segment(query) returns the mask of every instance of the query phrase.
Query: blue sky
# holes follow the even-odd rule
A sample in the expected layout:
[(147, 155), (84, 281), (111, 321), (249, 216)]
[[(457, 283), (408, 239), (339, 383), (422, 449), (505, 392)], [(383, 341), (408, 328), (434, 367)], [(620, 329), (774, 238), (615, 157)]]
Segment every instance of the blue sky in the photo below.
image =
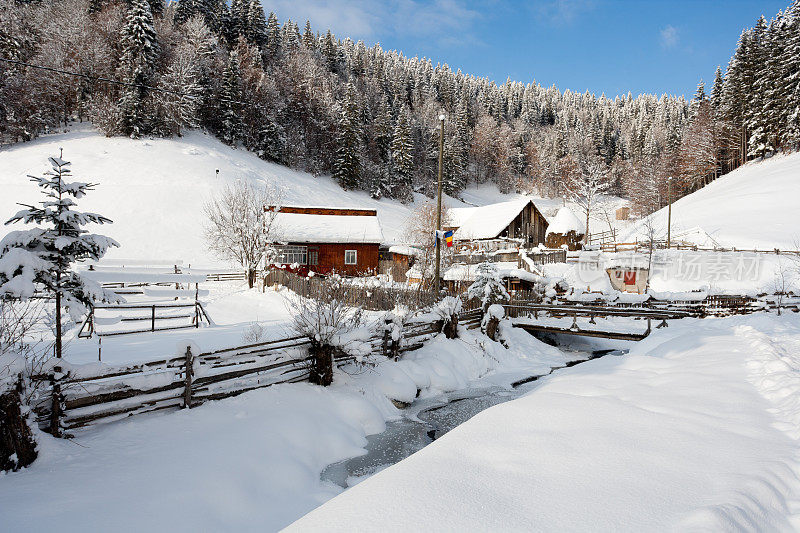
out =
[(717, 64), (725, 68), (743, 28), (752, 26), (761, 14), (769, 18), (788, 5), (790, 0), (679, 0), (674, 1), (596, 0), (534, 0), (530, 1), (494, 0), (465, 1), (459, 0), (276, 0), (262, 0), (266, 11), (274, 10), (281, 20), (292, 18), (302, 27), (309, 18), (315, 30), (332, 29), (338, 36), (364, 40), (369, 46), (379, 41), (384, 48), (401, 50), (408, 56), (425, 56), (466, 72), (502, 82), (508, 77), (525, 82), (536, 80), (543, 85), (613, 95), (631, 92), (682, 94), (691, 97), (701, 77), (710, 87)]

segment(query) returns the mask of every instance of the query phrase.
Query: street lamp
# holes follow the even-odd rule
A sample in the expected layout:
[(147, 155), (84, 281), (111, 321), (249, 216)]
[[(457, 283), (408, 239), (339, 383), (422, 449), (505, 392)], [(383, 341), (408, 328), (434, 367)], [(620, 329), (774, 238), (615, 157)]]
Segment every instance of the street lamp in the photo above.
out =
[(442, 219), (441, 215), (442, 201), (442, 180), (443, 158), (444, 130), (444, 124), (445, 116), (443, 113), (438, 116), (440, 123), (439, 156), (437, 195), (437, 217), (435, 239), (435, 257), (436, 261), (435, 268), (435, 282), (434, 287), (437, 294), (441, 291), (440, 267), (441, 251), (441, 244), (439, 241), (439, 237), (441, 229)]
[(666, 247), (669, 249), (671, 245), (671, 205), (672, 201), (671, 199), (672, 183), (673, 179), (671, 176), (667, 178), (668, 184), (668, 219), (667, 236), (667, 240)]

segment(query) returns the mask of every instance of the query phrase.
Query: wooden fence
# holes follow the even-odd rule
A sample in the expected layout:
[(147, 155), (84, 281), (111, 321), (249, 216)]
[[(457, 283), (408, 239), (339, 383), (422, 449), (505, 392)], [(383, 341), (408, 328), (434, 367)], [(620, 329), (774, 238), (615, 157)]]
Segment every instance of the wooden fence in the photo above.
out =
[[(309, 377), (311, 359), (308, 354), (309, 339), (303, 336), (292, 336), (253, 344), (196, 353), (188, 346), (183, 354), (125, 366), (106, 366), (98, 370), (83, 371), (79, 368), (72, 375), (56, 365), (49, 374), (33, 376), (43, 393), (42, 399), (34, 408), (40, 426), (59, 437), (63, 432), (101, 422), (107, 422), (138, 414), (173, 408), (193, 407), (210, 400), (222, 399), (276, 384), (306, 381)], [(373, 354), (390, 357), (422, 347), (424, 342), (440, 332), (443, 323), (411, 321), (403, 326), (399, 341), (392, 340), (387, 326), (379, 327), (369, 339)], [(482, 316), (480, 309), (472, 309), (459, 314), (459, 322), (469, 328), (479, 327)], [(339, 350), (334, 357), (335, 364), (340, 365), (354, 361), (356, 357)]]
[[(377, 311), (389, 311), (394, 309), (399, 305), (414, 310), (430, 307), (440, 300), (441, 296), (427, 290), (407, 288), (389, 288), (381, 286), (373, 287), (359, 284), (359, 278), (352, 278), (344, 281), (349, 284), (345, 296), (347, 304), (365, 309)], [(302, 297), (311, 298), (324, 297), (326, 289), (323, 280), (317, 277), (304, 277), (285, 270), (276, 269), (266, 272), (261, 281), (264, 288), (276, 285), (284, 286)]]
[[(201, 302), (197, 301), (187, 303), (179, 303), (92, 305), (77, 334), (79, 338), (87, 338), (95, 334), (102, 336), (109, 336), (192, 328), (199, 328), (201, 324), (212, 324)], [(101, 330), (96, 329), (98, 325), (122, 325), (131, 323), (143, 324), (147, 326), (131, 329)], [(107, 311), (118, 312), (113, 317), (97, 317), (97, 311)], [(182, 320), (191, 322), (183, 324), (175, 323)], [(133, 311), (132, 315), (125, 315), (125, 311)]]

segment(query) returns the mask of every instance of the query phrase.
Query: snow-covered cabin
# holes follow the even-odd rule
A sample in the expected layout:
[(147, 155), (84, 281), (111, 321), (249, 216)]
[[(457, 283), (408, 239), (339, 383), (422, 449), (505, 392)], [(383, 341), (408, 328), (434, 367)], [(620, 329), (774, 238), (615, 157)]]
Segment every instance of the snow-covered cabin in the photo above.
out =
[(373, 274), (379, 270), (379, 248), (383, 236), (376, 210), (348, 208), (306, 207), (281, 207), (273, 223), (274, 240), (282, 243), (278, 247), (278, 256), (275, 264), (303, 275), (311, 272), (326, 274), (334, 271), (349, 276)]
[(455, 231), (454, 238), (459, 244), (468, 243), (473, 243), (480, 247), (481, 241), (491, 241), (499, 239), (518, 239), (522, 244), (533, 245), (544, 243), (548, 221), (531, 200), (526, 197), (514, 200), (470, 208), (453, 208), (448, 211), (449, 217), (447, 229)]
[(571, 250), (576, 250), (580, 248), (580, 243), (583, 239), (585, 235), (585, 224), (576, 216), (572, 210), (563, 205), (559, 210), (547, 229), (545, 240), (545, 245), (549, 248), (559, 248), (565, 245)]

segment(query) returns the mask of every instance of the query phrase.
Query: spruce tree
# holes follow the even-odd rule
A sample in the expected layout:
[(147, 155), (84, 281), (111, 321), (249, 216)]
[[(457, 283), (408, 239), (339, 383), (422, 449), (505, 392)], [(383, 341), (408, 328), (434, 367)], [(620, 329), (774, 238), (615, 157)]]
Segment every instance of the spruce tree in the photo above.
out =
[(222, 140), (226, 143), (234, 146), (242, 139), (243, 133), (243, 127), (241, 115), (241, 76), (237, 50), (233, 49), (230, 53), (228, 63), (223, 75), (220, 109), (222, 121), (221, 128), (221, 132)]
[(337, 180), (344, 189), (354, 189), (358, 187), (359, 183), (361, 165), (360, 160), (361, 137), (358, 102), (354, 86), (351, 82), (347, 88), (345, 99), (343, 103), (338, 127), (337, 146), (335, 157), (333, 178)]
[(267, 58), (273, 61), (277, 59), (280, 51), (281, 41), (281, 36), (280, 27), (276, 14), (270, 11), (267, 21), (266, 37), (267, 39), (266, 48), (267, 46), (266, 54)]
[(411, 128), (408, 109), (404, 107), (399, 113), (397, 122), (394, 129), (391, 147), (392, 168), (394, 189), (391, 195), (403, 199), (407, 199), (410, 195), (411, 181), (413, 169), (413, 143), (411, 137)]
[(263, 52), (267, 44), (267, 25), (262, 5), (260, 0), (250, 0), (247, 15), (247, 26), (245, 34), (248, 42), (255, 44)]
[(95, 184), (65, 181), (71, 177), (70, 163), (63, 160), (62, 156), (47, 158), (52, 168), (41, 177), (29, 176), (40, 188), (45, 198), (40, 207), (22, 204), (25, 209), (12, 216), (5, 224), (19, 223), (44, 225), (30, 230), (12, 231), (0, 241), (0, 297), (28, 298), (41, 291), (55, 299), (55, 356), (61, 358), (63, 350), (62, 339), (63, 332), (62, 309), (66, 309), (76, 322), (93, 301), (116, 302), (122, 300), (116, 294), (105, 291), (99, 284), (83, 278), (74, 269), (74, 263), (86, 260), (98, 261), (110, 247), (120, 246), (117, 242), (105, 236), (90, 233), (83, 227), (89, 224), (108, 224), (111, 220), (98, 214), (74, 211), (75, 201), (93, 189)]
[(137, 138), (148, 131), (145, 103), (149, 91), (147, 87), (152, 81), (159, 49), (149, 5), (145, 0), (132, 0), (131, 5), (126, 14), (125, 24), (122, 30), (122, 56), (120, 62), (121, 79), (127, 84), (119, 101), (120, 115), (119, 128), (122, 134)]

